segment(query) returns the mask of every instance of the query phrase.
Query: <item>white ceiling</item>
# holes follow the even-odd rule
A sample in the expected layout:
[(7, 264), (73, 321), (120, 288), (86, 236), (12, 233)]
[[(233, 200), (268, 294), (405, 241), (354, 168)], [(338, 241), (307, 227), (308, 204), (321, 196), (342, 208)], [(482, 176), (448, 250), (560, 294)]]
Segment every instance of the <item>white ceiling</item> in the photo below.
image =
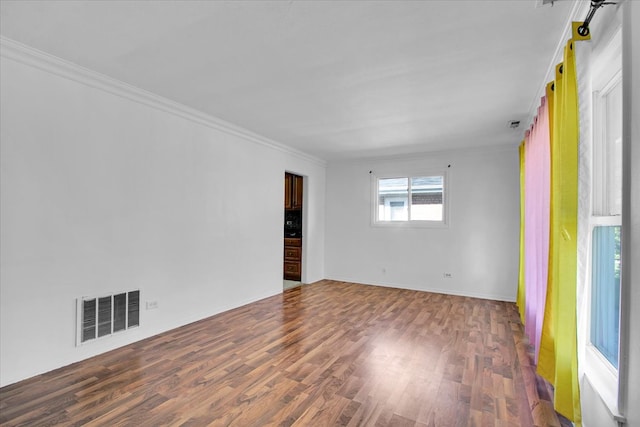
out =
[(534, 0), (352, 1), (1, 1), (1, 35), (207, 113), (279, 142), (325, 159), (408, 153), (444, 149), (520, 143), (524, 129), (510, 130), (507, 121), (527, 119), (574, 4), (568, 1), (536, 9)]

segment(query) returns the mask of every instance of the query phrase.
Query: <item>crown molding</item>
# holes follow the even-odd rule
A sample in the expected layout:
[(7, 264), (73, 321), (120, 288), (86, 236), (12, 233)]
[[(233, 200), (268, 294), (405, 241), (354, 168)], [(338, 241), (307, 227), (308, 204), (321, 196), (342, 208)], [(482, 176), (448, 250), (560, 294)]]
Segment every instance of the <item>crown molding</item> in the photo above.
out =
[(505, 152), (517, 153), (518, 146), (510, 143), (505, 144), (487, 145), (468, 147), (445, 148), (434, 150), (414, 152), (415, 153), (403, 153), (395, 155), (366, 156), (332, 160), (330, 160), (330, 164), (346, 164), (373, 165), (390, 161), (394, 162), (419, 161), (423, 160), (428, 161), (435, 159), (443, 160), (448, 157), (455, 158), (484, 155), (490, 155)]
[(210, 128), (302, 159), (323, 167), (327, 165), (327, 161), (265, 137), (238, 126), (179, 103), (89, 69), (36, 49), (6, 37), (0, 35), (0, 57), (9, 59), (114, 95), (182, 118)]

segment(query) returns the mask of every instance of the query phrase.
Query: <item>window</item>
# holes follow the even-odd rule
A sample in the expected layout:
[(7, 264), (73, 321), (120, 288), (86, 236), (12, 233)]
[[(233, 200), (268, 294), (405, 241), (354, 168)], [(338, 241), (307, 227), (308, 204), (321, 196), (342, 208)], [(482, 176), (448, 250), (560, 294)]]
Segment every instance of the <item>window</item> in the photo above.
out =
[(441, 173), (417, 174), (413, 176), (395, 176), (373, 177), (372, 186), (373, 202), (373, 225), (412, 226), (441, 226), (446, 224), (446, 173)]
[(612, 414), (618, 414), (619, 381), (618, 376), (620, 335), (621, 238), (624, 238), (622, 230), (622, 87), (620, 37), (618, 32), (594, 63), (593, 84), (593, 129), (591, 193), (592, 204), (589, 220), (589, 246), (590, 250), (587, 285), (589, 298), (584, 366), (585, 373)]
[(620, 300), (620, 250), (621, 228), (622, 173), (622, 86), (620, 75), (616, 74), (595, 97), (596, 115), (594, 125), (593, 180), (593, 204), (591, 222), (592, 227), (591, 238), (592, 257), (591, 270), (591, 291), (590, 342), (616, 370), (618, 363)]

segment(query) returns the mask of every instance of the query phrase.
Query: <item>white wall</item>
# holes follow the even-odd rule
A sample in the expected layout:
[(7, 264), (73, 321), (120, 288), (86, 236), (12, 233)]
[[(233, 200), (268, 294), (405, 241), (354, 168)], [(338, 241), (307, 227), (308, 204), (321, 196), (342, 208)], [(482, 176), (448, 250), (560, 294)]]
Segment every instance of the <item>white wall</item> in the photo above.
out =
[[(91, 73), (76, 72), (79, 81), (62, 77), (78, 70), (23, 53), (11, 51), (4, 44), (1, 65), (1, 134), (0, 385), (6, 385), (158, 333), (282, 291), (284, 170), (293, 170), (308, 177), (305, 280), (311, 282), (324, 278), (324, 221), (325, 165), (321, 162), (233, 131), (225, 131), (201, 118), (189, 118), (189, 113), (170, 113), (166, 102), (161, 109), (135, 99), (136, 93), (94, 81)], [(76, 298), (139, 288), (144, 301), (157, 300), (160, 308), (141, 312), (141, 327), (113, 337), (76, 347)]]
[[(327, 171), (326, 250), (326, 274), (328, 278), (372, 284), (514, 301), (517, 289), (519, 240), (519, 169), (518, 150), (515, 146), (475, 150), (440, 152), (409, 158), (367, 160), (329, 163)], [(407, 229), (371, 227), (371, 184), (369, 171), (416, 171), (433, 168), (448, 169), (450, 185), (450, 224), (448, 228), (417, 228)], [(443, 272), (452, 272), (453, 278), (445, 279)]]
[(622, 275), (622, 303), (626, 309), (629, 318), (624, 319), (623, 333), (626, 337), (626, 346), (622, 350), (625, 378), (624, 388), (626, 392), (622, 404), (628, 427), (640, 427), (640, 333), (638, 329), (640, 324), (640, 148), (640, 65), (640, 1), (626, 1), (623, 6), (623, 59), (624, 113), (623, 135), (625, 148), (623, 153), (625, 173), (623, 188), (625, 201), (623, 201), (623, 226), (630, 230), (621, 250), (628, 252), (624, 259)]

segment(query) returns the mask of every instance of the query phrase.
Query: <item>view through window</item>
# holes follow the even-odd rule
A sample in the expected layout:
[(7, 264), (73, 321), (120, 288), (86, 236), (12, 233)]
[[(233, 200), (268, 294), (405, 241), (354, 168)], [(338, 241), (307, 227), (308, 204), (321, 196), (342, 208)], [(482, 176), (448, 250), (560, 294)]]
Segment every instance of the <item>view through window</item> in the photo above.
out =
[(445, 175), (429, 175), (424, 176), (390, 177), (377, 179), (376, 192), (377, 209), (376, 222), (418, 222), (423, 221), (427, 222), (442, 223), (445, 219)]

